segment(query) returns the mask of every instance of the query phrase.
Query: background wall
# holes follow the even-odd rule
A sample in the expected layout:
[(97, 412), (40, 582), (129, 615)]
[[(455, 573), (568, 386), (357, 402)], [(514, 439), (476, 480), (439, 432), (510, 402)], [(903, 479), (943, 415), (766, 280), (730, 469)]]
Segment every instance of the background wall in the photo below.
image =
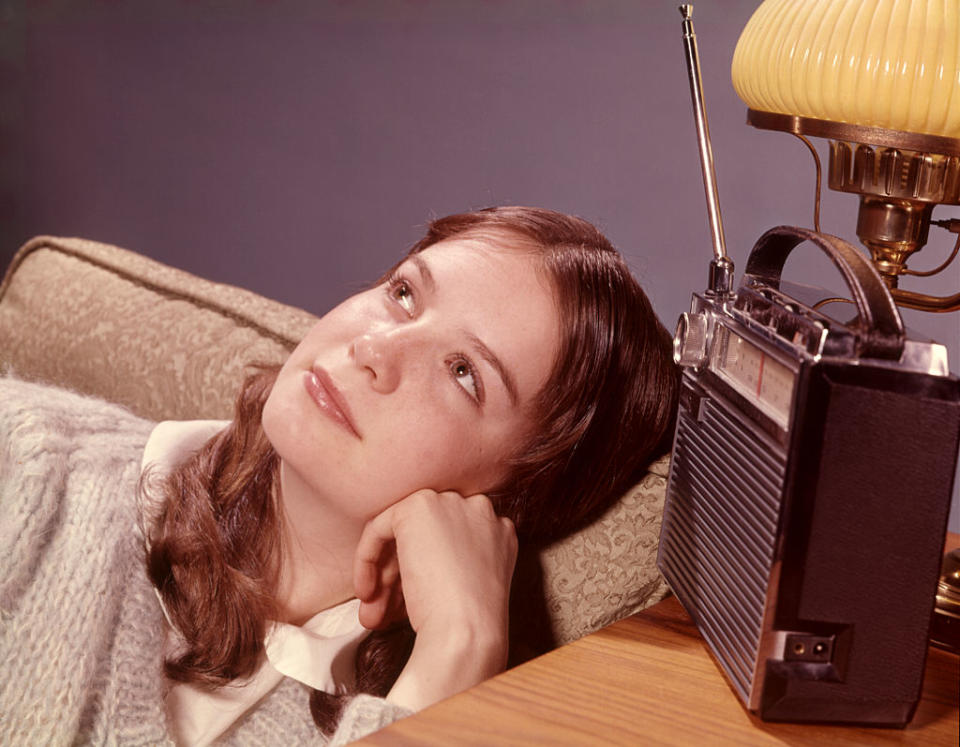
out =
[[(624, 0), (312, 0), (0, 0), (0, 266), (5, 266), (19, 244), (36, 233), (81, 236), (118, 244), (212, 279), (239, 285), (318, 313), (375, 278), (420, 232), (431, 217), (492, 204), (536, 204), (578, 214), (597, 223), (626, 255), (668, 327), (705, 283), (710, 244), (676, 2)], [(741, 272), (753, 241), (771, 225), (812, 223), (813, 165), (804, 145), (787, 135), (756, 130), (744, 124), (745, 109), (730, 84), (729, 66), (739, 33), (758, 0), (698, 0), (695, 13), (728, 249)], [(908, 324), (949, 345), (953, 371), (960, 360), (960, 315), (905, 313)], [(855, 240), (856, 197), (825, 193), (822, 229)], [(787, 274), (800, 281), (839, 286), (839, 275), (813, 254), (790, 260)], [(914, 264), (919, 268), (939, 265), (952, 242), (945, 232), (933, 228), (929, 246)], [(942, 277), (903, 285), (941, 295), (960, 288), (960, 267)], [(960, 498), (956, 498), (950, 526), (960, 532)], [(935, 218), (958, 214), (938, 207)]]

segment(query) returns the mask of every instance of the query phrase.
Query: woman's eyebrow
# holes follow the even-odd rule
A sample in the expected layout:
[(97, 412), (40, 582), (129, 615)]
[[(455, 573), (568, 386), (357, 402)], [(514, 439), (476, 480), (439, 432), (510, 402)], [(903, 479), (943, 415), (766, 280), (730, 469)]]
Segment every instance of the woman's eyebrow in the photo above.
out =
[(501, 379), (506, 389), (512, 404), (515, 408), (518, 404), (519, 400), (518, 392), (515, 380), (509, 369), (505, 366), (496, 354), (479, 338), (471, 333), (466, 333), (471, 345), (477, 350), (480, 355), (496, 372)]
[[(515, 379), (510, 371), (493, 351), (478, 337), (472, 333), (466, 332), (466, 337), (479, 354), (495, 371), (504, 384), (511, 402), (514, 407), (518, 406), (519, 396)], [(422, 279), (425, 289), (431, 293), (436, 293), (436, 282), (427, 262), (417, 254), (411, 254), (409, 259), (416, 267)]]
[(417, 254), (411, 254), (409, 259), (416, 267), (423, 281), (424, 286), (428, 292), (433, 293), (436, 291), (436, 282), (427, 262), (423, 258)]

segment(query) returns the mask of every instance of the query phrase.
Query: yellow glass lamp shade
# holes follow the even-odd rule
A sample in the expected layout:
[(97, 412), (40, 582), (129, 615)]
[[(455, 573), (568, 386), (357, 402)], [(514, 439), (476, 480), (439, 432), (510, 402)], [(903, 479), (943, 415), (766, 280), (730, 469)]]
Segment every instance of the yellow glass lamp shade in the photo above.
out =
[(732, 72), (734, 88), (750, 109), (871, 127), (956, 138), (960, 138), (960, 2), (956, 0), (765, 0), (752, 16), (741, 35), (733, 57)]

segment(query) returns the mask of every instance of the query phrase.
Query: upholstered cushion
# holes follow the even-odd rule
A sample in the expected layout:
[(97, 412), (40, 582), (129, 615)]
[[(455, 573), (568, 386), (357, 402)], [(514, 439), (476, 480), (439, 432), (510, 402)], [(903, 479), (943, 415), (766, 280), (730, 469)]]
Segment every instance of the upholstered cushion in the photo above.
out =
[(230, 418), (234, 397), (246, 367), (251, 361), (282, 362), (317, 318), (305, 312), (235, 287), (211, 282), (122, 249), (86, 240), (39, 237), (26, 244), (15, 256), (0, 291), (0, 366), (26, 378), (53, 383), (123, 404), (136, 413), (151, 419)]
[[(231, 418), (233, 398), (249, 362), (281, 362), (317, 318), (306, 312), (229, 285), (216, 284), (119, 248), (80, 239), (40, 237), (26, 244), (16, 255), (0, 288), (0, 370), (11, 370), (23, 378), (48, 382), (123, 404), (137, 414), (154, 419)], [(646, 477), (589, 527), (521, 562), (514, 591), (514, 631), (526, 638), (523, 648), (532, 655), (550, 644), (566, 642), (662, 599), (667, 589), (654, 565), (666, 479), (666, 458), (654, 463)]]
[(593, 631), (663, 598), (668, 589), (655, 566), (669, 463), (669, 458), (665, 456), (650, 465), (647, 475), (596, 521), (590, 526), (545, 549), (540, 555), (545, 581), (545, 596), (555, 641), (565, 643)]

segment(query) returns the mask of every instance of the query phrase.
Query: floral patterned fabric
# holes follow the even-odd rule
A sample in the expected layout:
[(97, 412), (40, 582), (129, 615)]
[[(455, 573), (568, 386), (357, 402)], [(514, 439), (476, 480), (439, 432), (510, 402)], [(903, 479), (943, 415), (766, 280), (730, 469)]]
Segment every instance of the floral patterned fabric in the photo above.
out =
[[(234, 395), (250, 361), (281, 363), (317, 318), (308, 312), (273, 301), (237, 287), (211, 282), (120, 248), (81, 239), (39, 237), (27, 243), (15, 257), (0, 288), (0, 370), (108, 399), (152, 420), (231, 417)], [(654, 564), (669, 462), (664, 458), (652, 464), (649, 473), (592, 525), (521, 562), (514, 590), (514, 630), (541, 636), (527, 647), (531, 654), (576, 638), (660, 600), (668, 591)], [(535, 609), (547, 621), (534, 625), (528, 617)]]
[(667, 585), (656, 568), (656, 559), (670, 457), (664, 456), (650, 465), (649, 473), (593, 524), (539, 553), (544, 576), (544, 592), (554, 640), (558, 643), (567, 643), (659, 601), (668, 593)]
[(0, 365), (24, 378), (56, 384), (125, 405), (136, 414), (152, 419), (231, 418), (233, 401), (246, 365), (253, 361), (282, 362), (316, 318), (302, 310), (280, 304), (239, 288), (207, 281), (125, 250), (89, 241), (40, 237), (26, 244), (15, 257), (0, 290)]

